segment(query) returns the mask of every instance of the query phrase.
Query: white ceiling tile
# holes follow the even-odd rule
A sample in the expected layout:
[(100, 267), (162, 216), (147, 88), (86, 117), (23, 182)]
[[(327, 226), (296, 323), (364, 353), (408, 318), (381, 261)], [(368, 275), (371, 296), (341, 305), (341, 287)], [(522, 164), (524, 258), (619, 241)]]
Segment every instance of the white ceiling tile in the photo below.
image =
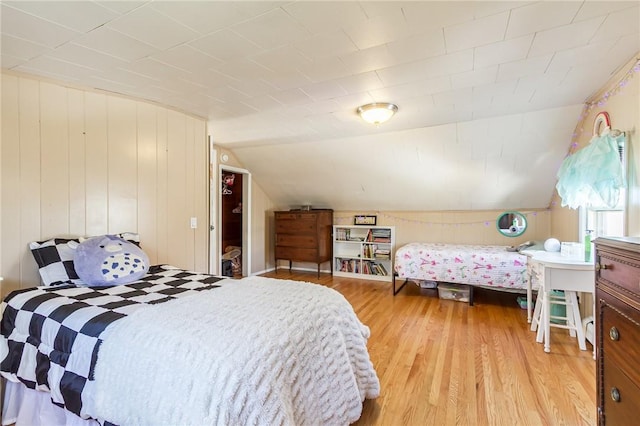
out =
[[(234, 7), (236, 5), (215, 1), (161, 1), (150, 3), (152, 8), (192, 29), (201, 34), (207, 34), (230, 26), (252, 17), (256, 16), (246, 8)], [(263, 13), (256, 10), (255, 14)]]
[(311, 2), (304, 1), (300, 2), (294, 2), (283, 6), (284, 10), (293, 17), (311, 33), (323, 33), (329, 30), (339, 29), (346, 26), (357, 25), (367, 20), (367, 17), (358, 2), (331, 2), (329, 7), (321, 2)]
[(143, 5), (149, 1), (137, 1), (133, 0), (119, 1), (108, 0), (104, 1), (95, 2), (106, 8), (122, 14), (126, 13), (139, 7)]
[(378, 74), (385, 85), (394, 85), (443, 76), (448, 74), (468, 71), (473, 68), (473, 50), (470, 49), (465, 51), (444, 55), (410, 63), (387, 68), (379, 70)]
[(309, 78), (312, 82), (320, 82), (337, 79), (353, 74), (345, 65), (343, 61), (335, 57), (329, 57), (327, 58), (320, 58), (309, 64), (298, 67), (299, 71)]
[(220, 65), (222, 61), (206, 54), (189, 45), (184, 44), (170, 49), (161, 51), (155, 53), (150, 57), (156, 60), (169, 65), (186, 70), (213, 68)]
[(405, 24), (405, 19), (402, 11), (398, 9), (392, 13), (382, 16), (376, 16), (372, 17), (366, 21), (352, 26), (343, 27), (345, 31), (356, 46), (360, 49), (364, 49), (396, 41), (407, 37), (411, 34)]
[(288, 70), (290, 71), (276, 73), (267, 77), (263, 77), (263, 80), (269, 84), (281, 90), (296, 88), (312, 83), (312, 81), (307, 77), (299, 71), (295, 70)]
[(276, 109), (281, 107), (282, 104), (269, 95), (262, 95), (260, 96), (255, 96), (248, 99), (241, 101), (245, 104), (257, 111), (267, 111)]
[(197, 68), (199, 69), (191, 69), (189, 75), (188, 80), (196, 84), (202, 85), (204, 87), (218, 87), (227, 85), (233, 82), (237, 82), (237, 80), (211, 69)]
[(529, 58), (524, 60), (507, 63), (499, 65), (499, 68), (497, 80), (498, 82), (508, 80), (516, 79), (528, 75), (544, 73), (548, 66), (553, 56), (552, 54)]
[(107, 26), (128, 36), (159, 49), (167, 49), (191, 40), (198, 35), (195, 31), (175, 21), (146, 5), (110, 22)]
[(121, 67), (120, 68), (145, 76), (149, 78), (161, 81), (166, 81), (170, 85), (171, 80), (182, 77), (188, 77), (190, 73), (186, 72), (185, 70), (168, 65), (151, 58), (144, 58), (139, 60), (129, 63)]
[(276, 89), (271, 85), (260, 79), (245, 79), (242, 81), (237, 81), (229, 83), (229, 87), (230, 87), (244, 94), (248, 97), (264, 96), (268, 94), (276, 91)]
[(242, 102), (249, 98), (246, 94), (239, 91), (227, 85), (227, 86), (210, 87), (203, 90), (202, 89), (202, 93), (221, 102), (225, 103), (225, 107), (230, 107), (231, 105), (238, 104)]
[(298, 22), (281, 9), (276, 9), (269, 12), (238, 24), (234, 25), (231, 29), (255, 44), (264, 48), (269, 49), (288, 44), (293, 40), (309, 36), (309, 32), (304, 29)]
[(423, 32), (425, 28), (436, 29), (474, 20), (474, 10), (472, 6), (469, 2), (446, 1), (430, 2), (409, 1), (402, 6), (407, 23), (413, 32), (418, 33)]
[(604, 20), (603, 16), (564, 26), (544, 31), (538, 32), (535, 37), (529, 53), (530, 56), (535, 56), (580, 46), (586, 45), (596, 32)]
[(325, 82), (317, 83), (310, 85), (302, 87), (301, 90), (314, 100), (325, 100), (334, 98), (346, 95), (347, 93), (341, 86), (332, 81), (333, 82)]
[(22, 58), (20, 58), (6, 54), (2, 51), (0, 58), (0, 66), (5, 69), (12, 69), (21, 65), (25, 62)]
[(241, 58), (240, 59), (236, 59), (224, 63), (216, 67), (215, 70), (223, 74), (228, 76), (237, 81), (248, 79), (267, 79), (274, 74), (272, 71), (251, 60)]
[(498, 69), (498, 65), (480, 69), (474, 69), (474, 70), (462, 73), (458, 73), (451, 75), (451, 84), (453, 89), (483, 85), (494, 83), (496, 80)]
[(296, 48), (290, 45), (286, 45), (275, 49), (268, 50), (259, 54), (250, 56), (251, 60), (273, 71), (286, 70), (292, 68), (298, 69), (312, 64), (312, 60), (305, 56)]
[(338, 103), (330, 99), (325, 100), (320, 100), (320, 101), (307, 104), (303, 107), (308, 111), (309, 111), (309, 115), (324, 114), (328, 114), (333, 113), (337, 111), (341, 111), (342, 107)]
[(98, 3), (87, 1), (12, 1), (6, 3), (16, 8), (28, 13), (36, 13), (39, 17), (79, 32), (86, 32), (105, 24), (120, 15), (112, 10), (105, 8)]
[(593, 59), (601, 56), (613, 46), (613, 42), (611, 41), (604, 43), (596, 43), (559, 51), (554, 54), (546, 72), (567, 71), (573, 67), (583, 65), (587, 65), (593, 62)]
[(359, 50), (356, 46), (343, 30), (335, 30), (334, 31), (318, 33), (302, 39), (293, 40), (293, 46), (308, 58), (313, 59), (323, 58), (331, 56), (341, 56)]
[(515, 38), (483, 46), (476, 47), (474, 57), (474, 68), (482, 68), (493, 65), (520, 60), (526, 58), (532, 42), (534, 35), (527, 35)]
[(638, 1), (587, 1), (582, 3), (581, 7), (576, 16), (575, 21), (579, 21), (623, 10), (623, 9), (638, 8)]
[(147, 76), (121, 68), (110, 70), (102, 71), (95, 73), (96, 76), (100, 76), (106, 80), (119, 81), (127, 85), (135, 87), (141, 87), (153, 85), (158, 85), (161, 81), (161, 80)]
[(77, 37), (80, 33), (76, 31), (48, 21), (11, 7), (7, 6), (3, 1), (0, 5), (1, 29), (3, 34), (9, 34), (15, 37), (37, 44), (53, 48)]
[(358, 93), (339, 97), (332, 100), (341, 106), (341, 108), (346, 109), (354, 109), (360, 106), (377, 101), (367, 93)]
[(50, 54), (53, 50), (52, 48), (26, 40), (8, 35), (2, 34), (1, 45), (0, 50), (3, 55), (8, 55), (22, 59), (30, 59), (46, 53)]
[(377, 101), (389, 100), (396, 102), (401, 99), (412, 98), (412, 97), (428, 95), (435, 93), (453, 90), (452, 89), (450, 76), (445, 76), (432, 79), (428, 79), (410, 83), (384, 87), (379, 89), (371, 90), (369, 92)]
[(57, 58), (66, 61), (79, 64), (90, 63), (92, 68), (102, 70), (125, 66), (127, 62), (123, 60), (107, 54), (73, 43), (67, 43), (54, 50), (49, 56)]
[(529, 93), (538, 90), (555, 90), (561, 85), (567, 76), (567, 70), (562, 70), (558, 71), (548, 71), (543, 74), (536, 74), (519, 78), (517, 82), (517, 91), (523, 91)]
[(532, 1), (516, 1), (512, 0), (506, 1), (484, 1), (475, 1), (471, 2), (471, 6), (474, 11), (474, 16), (477, 20), (477, 18), (484, 17), (497, 14), (501, 12), (508, 11), (511, 9), (522, 7), (532, 3)]
[(485, 45), (503, 40), (504, 35), (509, 16), (509, 12), (504, 12), (499, 14), (477, 19), (473, 21), (444, 28), (445, 42), (447, 52), (453, 52), (479, 46)]
[(347, 93), (358, 93), (381, 88), (383, 85), (376, 72), (368, 72), (340, 78), (335, 81), (335, 83), (340, 85)]
[(191, 41), (187, 44), (211, 56), (223, 61), (230, 60), (236, 58), (249, 56), (261, 52), (260, 47), (250, 41), (228, 29), (219, 31)]
[(464, 88), (462, 89), (452, 90), (450, 91), (437, 93), (432, 95), (434, 104), (436, 107), (441, 106), (453, 105), (468, 102), (472, 99), (473, 93), (472, 88)]
[(100, 27), (74, 40), (74, 43), (93, 49), (126, 61), (133, 61), (151, 55), (157, 51), (153, 46), (144, 43), (112, 29), (105, 27)]
[(388, 67), (393, 65), (397, 62), (395, 60), (388, 50), (386, 46), (383, 45), (353, 52), (345, 55), (341, 55), (340, 58), (348, 69), (353, 74), (357, 74), (376, 70)]
[(640, 39), (639, 29), (640, 15), (640, 6), (636, 6), (636, 7), (612, 13), (606, 17), (606, 19), (591, 41), (595, 43), (612, 39), (622, 36), (631, 35), (635, 35)]
[(92, 74), (96, 71), (94, 68), (65, 61), (44, 55), (29, 61), (27, 65), (20, 68), (27, 69), (27, 68), (32, 71), (37, 70), (51, 72), (60, 75), (68, 75), (74, 79), (81, 79), (81, 78)]
[(511, 11), (506, 35), (506, 39), (517, 37), (568, 24), (572, 22), (582, 3), (569, 1), (561, 2), (549, 1), (551, 2), (538, 2), (516, 8)]
[(387, 48), (389, 53), (397, 63), (403, 63), (410, 62), (428, 57), (440, 56), (446, 54), (443, 29), (437, 29), (435, 30), (429, 30), (423, 33), (404, 39), (388, 43)]
[(308, 103), (312, 101), (306, 93), (301, 90), (296, 88), (297, 89), (291, 89), (279, 92), (272, 95), (274, 99), (286, 106), (303, 104)]
[(612, 62), (611, 65), (617, 68), (623, 66), (616, 63), (625, 59), (624, 58), (630, 59), (631, 58), (640, 51), (640, 38), (636, 35), (629, 35), (620, 38), (615, 42), (613, 46), (608, 52), (608, 57), (610, 57)]

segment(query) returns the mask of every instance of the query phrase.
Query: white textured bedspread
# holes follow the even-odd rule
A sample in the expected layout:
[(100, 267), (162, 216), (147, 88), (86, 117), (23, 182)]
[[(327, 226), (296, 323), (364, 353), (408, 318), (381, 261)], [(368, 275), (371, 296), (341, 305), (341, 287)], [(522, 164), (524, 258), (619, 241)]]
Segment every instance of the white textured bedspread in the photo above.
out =
[(342, 425), (351, 423), (360, 417), (364, 398), (376, 398), (379, 394), (379, 382), (366, 347), (369, 329), (360, 322), (347, 300), (335, 290), (313, 284), (259, 277), (249, 277), (236, 281), (227, 282), (220, 288), (141, 310), (115, 323), (100, 349), (96, 366), (95, 412), (98, 418), (122, 425), (205, 425)]

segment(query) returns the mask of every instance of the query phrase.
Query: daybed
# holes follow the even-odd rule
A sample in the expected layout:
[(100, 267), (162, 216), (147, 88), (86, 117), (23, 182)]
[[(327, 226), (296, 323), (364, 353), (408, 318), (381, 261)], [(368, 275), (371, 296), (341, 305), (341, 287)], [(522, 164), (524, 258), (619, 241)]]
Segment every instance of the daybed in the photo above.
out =
[[(508, 251), (508, 246), (482, 245), (467, 245), (432, 243), (410, 243), (401, 247), (396, 251), (394, 268), (393, 287), (394, 295), (401, 290), (408, 281), (415, 281), (419, 283), (424, 281), (463, 284), (470, 286), (470, 298), (469, 303), (473, 305), (473, 286), (479, 286), (500, 289), (520, 290), (525, 291), (527, 287), (527, 256), (516, 251)], [(396, 277), (406, 279), (400, 287), (396, 288)]]
[(329, 288), (309, 283), (258, 277), (233, 280), (162, 265), (151, 267), (144, 277), (132, 283), (106, 287), (88, 287), (70, 281), (15, 291), (9, 294), (3, 303), (0, 344), (1, 374), (7, 380), (3, 424), (61, 423), (90, 424), (184, 424), (253, 425), (348, 424), (360, 418), (363, 399), (379, 396), (379, 382), (366, 347), (369, 329), (359, 321), (352, 307), (342, 295)]

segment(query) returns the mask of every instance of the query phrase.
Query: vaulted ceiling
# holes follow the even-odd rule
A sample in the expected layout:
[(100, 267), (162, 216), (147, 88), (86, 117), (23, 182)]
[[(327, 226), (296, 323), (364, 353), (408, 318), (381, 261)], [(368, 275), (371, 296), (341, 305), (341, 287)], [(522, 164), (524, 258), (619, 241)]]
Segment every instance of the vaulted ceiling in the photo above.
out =
[[(276, 204), (294, 206), (306, 203), (343, 210), (445, 210), (543, 208), (549, 204), (559, 166), (568, 149), (583, 103), (640, 50), (640, 14), (638, 1), (568, 1), (564, 2), (466, 1), (284, 1), (137, 1), (2, 1), (2, 68), (146, 99), (206, 117), (214, 144), (231, 150)], [(361, 122), (355, 111), (359, 105), (382, 101), (396, 102), (400, 110), (390, 121), (377, 127)]]

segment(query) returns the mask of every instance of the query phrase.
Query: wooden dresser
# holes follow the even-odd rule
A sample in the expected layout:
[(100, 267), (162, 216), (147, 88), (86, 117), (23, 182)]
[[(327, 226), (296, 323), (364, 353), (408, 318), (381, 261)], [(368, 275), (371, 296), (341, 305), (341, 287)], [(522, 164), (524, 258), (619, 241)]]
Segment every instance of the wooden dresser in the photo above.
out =
[(623, 425), (638, 424), (638, 410), (640, 406), (640, 238), (599, 238), (595, 240), (596, 254), (596, 302), (597, 316), (596, 320), (597, 366), (597, 412), (599, 425)]
[(315, 209), (306, 211), (302, 210), (280, 211), (275, 211), (275, 253), (276, 273), (278, 260), (289, 260), (289, 270), (293, 262), (303, 262), (316, 263), (318, 267), (318, 277), (320, 273), (320, 265), (328, 261), (331, 265), (331, 273), (333, 273), (332, 254), (332, 240), (333, 210), (327, 209)]

